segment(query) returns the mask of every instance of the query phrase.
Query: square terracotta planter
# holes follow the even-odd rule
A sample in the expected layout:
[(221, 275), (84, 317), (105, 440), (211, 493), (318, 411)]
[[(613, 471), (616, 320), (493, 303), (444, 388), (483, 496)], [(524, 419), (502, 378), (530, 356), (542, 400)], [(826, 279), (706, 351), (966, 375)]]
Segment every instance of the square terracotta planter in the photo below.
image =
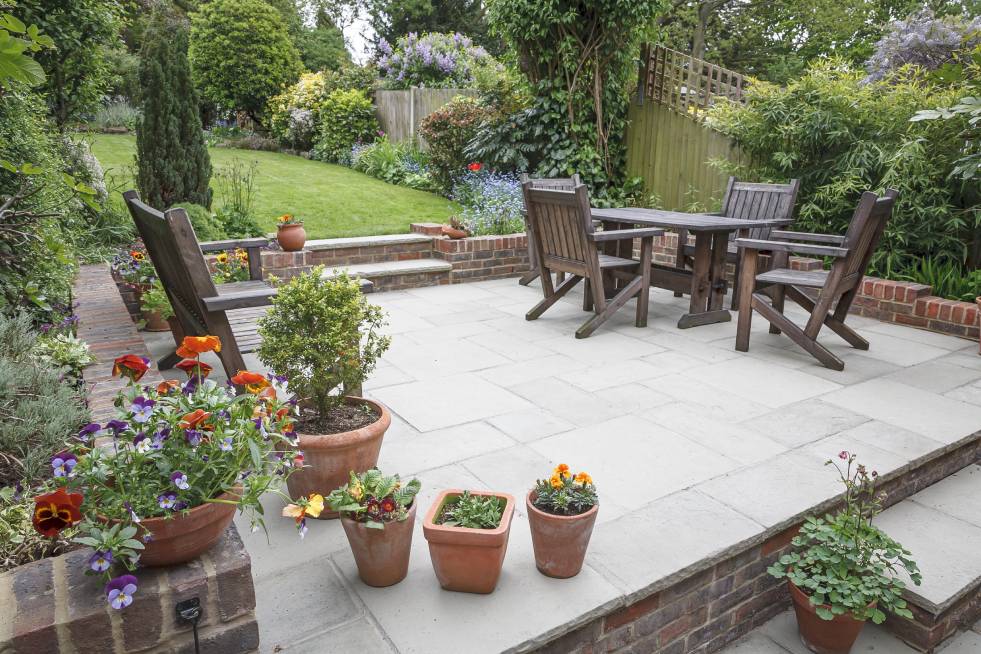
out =
[(434, 570), (442, 588), (446, 590), (483, 594), (491, 593), (496, 587), (506, 553), (515, 502), (513, 496), (503, 493), (488, 491), (469, 491), (472, 495), (501, 497), (507, 501), (500, 522), (496, 529), (474, 529), (434, 524), (447, 502), (463, 494), (461, 489), (443, 490), (428, 510), (423, 523), (424, 535), (428, 543)]

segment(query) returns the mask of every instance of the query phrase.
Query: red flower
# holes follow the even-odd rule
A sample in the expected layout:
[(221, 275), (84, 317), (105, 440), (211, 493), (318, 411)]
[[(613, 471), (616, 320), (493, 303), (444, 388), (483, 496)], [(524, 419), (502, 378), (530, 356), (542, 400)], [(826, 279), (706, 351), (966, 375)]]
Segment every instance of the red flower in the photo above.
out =
[(230, 381), (234, 384), (240, 386), (244, 386), (249, 393), (258, 393), (269, 387), (270, 383), (264, 375), (258, 373), (247, 371), (239, 371), (237, 375), (233, 376)]
[(393, 498), (389, 497), (385, 497), (380, 503), (380, 507), (383, 513), (390, 513), (396, 511), (396, 504)]
[(113, 376), (123, 376), (135, 382), (142, 378), (149, 369), (149, 359), (131, 354), (126, 354), (115, 359), (112, 371)]
[(482, 168), (482, 164), (478, 162), (473, 162), (468, 165), (468, 170), (469, 170), (473, 172), (477, 172), (481, 170)]
[(177, 368), (185, 372), (189, 378), (199, 375), (203, 378), (206, 378), (212, 370), (212, 366), (204, 362), (201, 362), (195, 359), (185, 359), (174, 366)]
[[(198, 409), (193, 412), (184, 415), (179, 424), (180, 427), (186, 429), (193, 429), (199, 427), (197, 426), (212, 415), (202, 409)], [(206, 428), (204, 425), (202, 429)]]
[(78, 493), (67, 493), (64, 488), (60, 488), (54, 492), (41, 495), (35, 497), (35, 506), (32, 519), (33, 526), (43, 536), (51, 538), (57, 536), (62, 530), (79, 522), (82, 518), (80, 508), (84, 496)]

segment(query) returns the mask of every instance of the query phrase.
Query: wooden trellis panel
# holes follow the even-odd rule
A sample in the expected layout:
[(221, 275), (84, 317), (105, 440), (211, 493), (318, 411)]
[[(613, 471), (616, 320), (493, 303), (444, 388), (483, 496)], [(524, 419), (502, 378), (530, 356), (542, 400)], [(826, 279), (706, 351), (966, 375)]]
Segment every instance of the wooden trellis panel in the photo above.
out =
[(741, 74), (714, 64), (659, 45), (643, 44), (641, 52), (641, 62), (638, 95), (641, 100), (651, 100), (672, 110), (695, 118), (699, 117), (700, 112), (712, 104), (715, 98), (722, 97), (742, 102), (745, 80)]

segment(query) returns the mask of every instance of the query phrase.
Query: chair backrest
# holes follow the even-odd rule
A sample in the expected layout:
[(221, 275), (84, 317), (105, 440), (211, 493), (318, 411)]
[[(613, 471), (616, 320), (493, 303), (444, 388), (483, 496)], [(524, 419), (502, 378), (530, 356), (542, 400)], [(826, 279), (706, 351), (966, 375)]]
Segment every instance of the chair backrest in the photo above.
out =
[(850, 250), (843, 262), (843, 274), (838, 291), (849, 290), (860, 282), (882, 237), (888, 220), (891, 215), (898, 193), (895, 189), (888, 189), (881, 197), (869, 191), (864, 192), (854, 212), (844, 238), (842, 245)]
[[(792, 179), (788, 184), (775, 184), (753, 183), (740, 181), (731, 176), (728, 181), (721, 212), (723, 216), (739, 219), (792, 219), (799, 186), (799, 179)], [(749, 238), (768, 239), (773, 227), (757, 227), (749, 230)], [(734, 232), (730, 235), (734, 238), (738, 235)]]
[(533, 178), (524, 172), (521, 176), (521, 181), (522, 185), (531, 182), (532, 188), (537, 189), (563, 190), (570, 191), (581, 184), (579, 175), (575, 174), (568, 178)]
[(127, 205), (159, 278), (169, 298), (177, 318), (189, 335), (199, 334), (207, 328), (206, 310), (200, 298), (215, 297), (218, 293), (185, 210), (180, 208), (171, 209), (163, 213), (147, 205), (141, 201), (137, 192), (131, 190), (123, 194)]
[(598, 253), (595, 243), (589, 237), (593, 230), (588, 191), (584, 185), (578, 184), (571, 190), (558, 190), (535, 188), (530, 180), (523, 183), (523, 193), (529, 221), (543, 265), (548, 268), (590, 277), (598, 270)]

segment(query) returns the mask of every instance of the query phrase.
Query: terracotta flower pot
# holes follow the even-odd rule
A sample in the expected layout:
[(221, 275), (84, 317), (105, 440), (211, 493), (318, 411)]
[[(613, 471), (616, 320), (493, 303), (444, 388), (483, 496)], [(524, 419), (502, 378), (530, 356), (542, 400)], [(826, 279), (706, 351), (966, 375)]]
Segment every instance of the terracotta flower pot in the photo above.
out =
[(442, 225), (441, 233), (451, 239), (456, 240), (464, 238), (468, 236), (468, 232), (462, 229), (456, 228), (450, 225)]
[[(178, 514), (172, 519), (166, 519), (162, 517), (144, 518), (140, 524), (149, 531), (152, 537), (141, 554), (140, 565), (148, 567), (157, 567), (185, 563), (199, 556), (210, 548), (217, 542), (233, 519), (237, 505), (221, 503), (206, 503), (193, 508), (186, 516)], [(243, 490), (239, 487), (223, 494), (217, 499), (237, 501)], [(120, 521), (114, 520), (106, 520), (110, 525)]]
[[(981, 296), (980, 296), (976, 298), (976, 302), (978, 309), (979, 319), (979, 323), (981, 323)], [(979, 354), (981, 354), (981, 338), (979, 338)]]
[(287, 225), (282, 225), (277, 228), (277, 240), (282, 250), (289, 252), (302, 250), (306, 240), (306, 233), (302, 223)]
[(573, 516), (561, 516), (548, 513), (537, 508), (533, 503), (537, 493), (533, 490), (525, 497), (537, 569), (544, 575), (556, 578), (569, 578), (578, 574), (582, 567), (589, 542), (598, 512), (597, 504), (584, 513)]
[(803, 644), (810, 650), (818, 654), (848, 654), (866, 623), (847, 615), (836, 616), (831, 620), (824, 620), (817, 615), (816, 607), (811, 604), (808, 596), (799, 588), (788, 580), (791, 595), (798, 623), (799, 631)]
[(415, 501), (409, 509), (407, 518), (403, 521), (385, 523), (384, 529), (369, 528), (365, 524), (343, 516), (341, 520), (355, 559), (360, 577), (365, 584), (375, 587), (386, 587), (399, 583), (407, 575), (416, 510)]
[(496, 588), (507, 549), (509, 534), (514, 508), (514, 497), (504, 493), (480, 491), (470, 491), (474, 495), (504, 497), (506, 503), (499, 525), (494, 529), (475, 529), (447, 526), (434, 523), (446, 502), (462, 494), (464, 490), (450, 489), (441, 492), (426, 514), (423, 526), (424, 535), (427, 540), (435, 573), (442, 588), (446, 590), (484, 594), (491, 593)]
[[(296, 471), (288, 478), (287, 483), (291, 497), (309, 496), (312, 492), (325, 496), (347, 482), (351, 471), (362, 472), (376, 466), (384, 435), (391, 423), (391, 415), (383, 405), (370, 400), (350, 396), (345, 399), (348, 404), (366, 404), (373, 408), (378, 416), (376, 421), (364, 427), (352, 431), (330, 434), (308, 434), (298, 433), (299, 449), (303, 451), (306, 467)], [(339, 517), (337, 512), (324, 511), (319, 518), (324, 519)]]
[(144, 325), (143, 330), (150, 332), (161, 332), (170, 331), (170, 325), (167, 320), (162, 317), (159, 311), (143, 311), (142, 314)]

